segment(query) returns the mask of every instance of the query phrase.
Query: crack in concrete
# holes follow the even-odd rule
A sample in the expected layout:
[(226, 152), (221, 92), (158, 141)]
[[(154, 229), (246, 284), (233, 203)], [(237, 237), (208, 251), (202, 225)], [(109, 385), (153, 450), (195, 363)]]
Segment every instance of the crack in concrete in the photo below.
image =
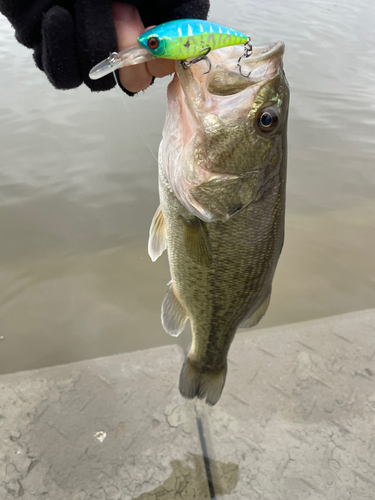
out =
[(342, 431), (346, 433), (352, 434), (350, 433), (352, 432), (340, 423), (332, 419), (329, 419), (327, 420), (336, 426)]
[(319, 384), (325, 387), (331, 389), (329, 390), (334, 390), (334, 387), (333, 387), (329, 384), (323, 380), (315, 376), (311, 376), (311, 379), (316, 381)]
[(22, 485), (20, 481), (18, 479), (17, 481), (18, 483), (20, 488), (19, 489), (18, 493), (18, 497), (22, 497), (24, 494), (24, 490)]
[(257, 348), (258, 349), (267, 355), (273, 358), (277, 358), (276, 357), (274, 354), (267, 350), (259, 346), (256, 346)]
[(305, 479), (303, 478), (298, 478), (299, 480), (300, 481), (309, 487), (314, 491), (317, 493), (322, 494), (323, 492), (316, 486)]
[(370, 484), (375, 487), (375, 482), (365, 476), (354, 469), (352, 467), (351, 471), (354, 475), (362, 480), (367, 483)]
[(310, 346), (299, 340), (297, 340), (297, 344), (298, 343), (304, 347), (312, 351), (316, 352), (316, 349), (315, 349)]
[(240, 398), (236, 396), (231, 393), (229, 395), (234, 399), (242, 404), (243, 404), (249, 407), (251, 406), (250, 404)]
[(348, 343), (352, 344), (352, 341), (341, 335), (336, 333), (337, 332), (332, 331), (331, 333), (342, 340)]
[(27, 474), (29, 474), (35, 467), (39, 462), (39, 460), (32, 460), (28, 467), (26, 475)]
[(284, 396), (288, 398), (291, 398), (291, 395), (289, 394), (283, 389), (277, 385), (270, 382), (266, 383), (277, 392), (278, 392)]
[(356, 371), (355, 369), (353, 377), (354, 376), (359, 376), (372, 382), (375, 381), (371, 377), (357, 370)]

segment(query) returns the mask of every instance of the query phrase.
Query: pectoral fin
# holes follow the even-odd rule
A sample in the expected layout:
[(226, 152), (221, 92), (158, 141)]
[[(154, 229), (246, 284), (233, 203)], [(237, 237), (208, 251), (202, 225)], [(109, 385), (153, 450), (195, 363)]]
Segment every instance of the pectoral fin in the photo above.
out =
[(176, 296), (171, 281), (168, 285), (168, 289), (163, 301), (162, 304), (161, 318), (162, 324), (166, 332), (172, 336), (176, 337), (180, 335), (184, 328), (188, 317), (186, 312), (182, 305)]
[(164, 218), (163, 213), (160, 206), (159, 206), (152, 220), (152, 221), (149, 233), (148, 250), (149, 255), (154, 263), (167, 247), (166, 227)]
[(207, 265), (211, 259), (211, 251), (208, 233), (204, 222), (203, 222), (197, 217), (188, 220), (181, 216), (180, 215), (184, 228), (184, 240), (188, 256), (197, 263), (203, 265)]
[(259, 322), (262, 318), (266, 312), (268, 308), (270, 302), (271, 292), (269, 292), (266, 297), (255, 312), (254, 312), (249, 316), (244, 319), (239, 326), (239, 328), (251, 328), (259, 323)]
[(214, 220), (220, 220), (225, 222), (228, 219), (242, 208), (242, 202), (240, 198), (240, 192), (243, 181), (240, 177), (232, 175), (225, 176), (223, 175), (213, 175), (210, 179), (191, 189), (191, 192), (195, 200), (211, 214)]

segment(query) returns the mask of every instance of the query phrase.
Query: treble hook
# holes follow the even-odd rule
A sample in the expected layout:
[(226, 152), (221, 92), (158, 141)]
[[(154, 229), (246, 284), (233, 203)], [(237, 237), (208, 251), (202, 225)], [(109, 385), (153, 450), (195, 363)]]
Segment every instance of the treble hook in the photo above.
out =
[(237, 65), (239, 68), (240, 75), (247, 78), (250, 76), (251, 72), (251, 71), (246, 75), (242, 73), (242, 68), (240, 63), (243, 58), (245, 58), (249, 57), (252, 53), (252, 48), (251, 39), (249, 35), (247, 38), (247, 40), (244, 45), (244, 51), (243, 53), (238, 60)]
[(185, 71), (186, 70), (191, 66), (191, 65), (203, 60), (204, 60), (208, 63), (209, 69), (205, 72), (201, 74), (205, 75), (203, 74), (208, 74), (211, 70), (212, 65), (210, 60), (207, 56), (211, 49), (210, 47), (206, 47), (200, 52), (206, 51), (205, 54), (204, 54), (193, 59), (188, 62), (183, 60), (183, 61), (180, 60), (179, 62)]

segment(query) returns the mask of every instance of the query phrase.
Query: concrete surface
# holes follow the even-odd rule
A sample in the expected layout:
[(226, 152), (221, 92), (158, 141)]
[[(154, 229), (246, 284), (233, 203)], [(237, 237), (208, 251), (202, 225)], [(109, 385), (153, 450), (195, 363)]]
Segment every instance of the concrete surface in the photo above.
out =
[(179, 347), (171, 346), (27, 372), (0, 376), (0, 499), (49, 500), (171, 500), (220, 498), (261, 500), (374, 500), (375, 494), (375, 309), (314, 321), (238, 334), (231, 349), (227, 381), (222, 398), (214, 408), (181, 399), (177, 385), (183, 354)]

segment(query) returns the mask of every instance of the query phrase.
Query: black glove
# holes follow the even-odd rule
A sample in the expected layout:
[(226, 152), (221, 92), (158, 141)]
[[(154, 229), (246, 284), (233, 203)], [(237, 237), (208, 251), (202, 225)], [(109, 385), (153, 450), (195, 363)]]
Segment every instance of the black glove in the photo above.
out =
[[(111, 0), (0, 0), (0, 11), (10, 20), (16, 31), (16, 37), (19, 42), (34, 50), (34, 58), (37, 65), (45, 73), (52, 84), (59, 89), (68, 89), (78, 87), (83, 81), (92, 91), (102, 91), (111, 89), (115, 84), (112, 74), (97, 80), (89, 80), (88, 73), (92, 67), (118, 48), (115, 27), (111, 11)], [(128, 0), (129, 3), (137, 7), (144, 25), (156, 25), (174, 19), (193, 18), (206, 19), (209, 8), (209, 0)], [(127, 92), (130, 96), (135, 94)]]

